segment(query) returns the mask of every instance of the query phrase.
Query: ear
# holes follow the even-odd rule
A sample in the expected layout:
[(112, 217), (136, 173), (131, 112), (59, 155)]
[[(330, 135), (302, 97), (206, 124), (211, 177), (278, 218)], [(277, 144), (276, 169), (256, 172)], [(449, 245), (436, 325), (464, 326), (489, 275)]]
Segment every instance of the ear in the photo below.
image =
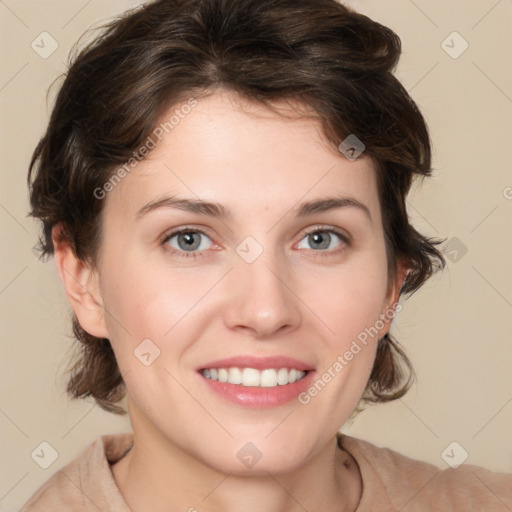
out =
[(91, 335), (100, 338), (108, 338), (105, 320), (105, 312), (100, 291), (98, 272), (88, 264), (78, 259), (72, 247), (63, 225), (59, 223), (52, 228), (52, 239), (54, 247), (54, 258), (57, 270), (68, 300), (82, 328)]
[(380, 319), (384, 325), (379, 331), (379, 339), (389, 332), (393, 318), (394, 320), (395, 314), (402, 308), (397, 309), (398, 302), (400, 295), (400, 291), (408, 272), (410, 269), (401, 262), (399, 262), (395, 278), (389, 284), (387, 296), (383, 304), (383, 308), (381, 312)]

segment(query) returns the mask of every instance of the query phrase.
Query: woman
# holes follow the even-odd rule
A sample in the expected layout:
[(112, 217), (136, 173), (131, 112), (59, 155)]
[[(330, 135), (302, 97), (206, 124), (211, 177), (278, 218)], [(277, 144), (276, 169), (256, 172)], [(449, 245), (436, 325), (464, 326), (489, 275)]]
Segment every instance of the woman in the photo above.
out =
[(126, 394), (133, 433), (102, 436), (83, 454), (48, 480), (22, 508), (23, 512), (53, 509), (132, 511), (225, 510), (496, 510), (512, 505), (511, 477), (468, 465), (444, 471), (337, 432), (361, 402), (386, 402), (403, 396), (411, 382), (413, 368), (389, 332), (401, 295), (414, 293), (445, 262), (434, 241), (422, 236), (409, 223), (404, 201), (415, 176), (430, 176), (431, 158), (428, 131), (420, 111), (392, 73), (400, 54), (400, 40), (391, 30), (331, 0), (159, 0), (123, 16), (76, 58), (58, 95), (46, 134), (34, 152), (30, 173), (32, 215), (43, 222), (42, 253), (53, 255), (74, 316), (74, 333), (84, 349), (71, 374), (68, 389), (74, 397), (92, 396), (107, 411), (123, 413), (118, 403)]

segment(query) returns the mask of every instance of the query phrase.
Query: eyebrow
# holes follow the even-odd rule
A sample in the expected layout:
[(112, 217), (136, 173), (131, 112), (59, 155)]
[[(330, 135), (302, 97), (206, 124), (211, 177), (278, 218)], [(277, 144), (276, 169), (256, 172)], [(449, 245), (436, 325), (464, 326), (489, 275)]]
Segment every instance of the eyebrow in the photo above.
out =
[[(189, 198), (181, 198), (169, 196), (165, 196), (148, 203), (138, 210), (135, 217), (139, 219), (151, 212), (163, 208), (173, 208), (192, 213), (210, 216), (221, 219), (227, 219), (234, 216), (230, 209), (219, 203), (211, 202)], [(354, 197), (343, 196), (318, 199), (302, 203), (295, 211), (298, 218), (314, 214), (341, 208), (354, 208), (363, 212), (371, 222), (372, 218), (369, 208)]]

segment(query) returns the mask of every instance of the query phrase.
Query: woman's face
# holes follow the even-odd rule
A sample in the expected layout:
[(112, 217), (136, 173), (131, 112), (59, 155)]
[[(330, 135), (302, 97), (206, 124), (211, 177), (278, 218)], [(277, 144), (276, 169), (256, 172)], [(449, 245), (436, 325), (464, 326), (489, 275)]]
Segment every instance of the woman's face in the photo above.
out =
[[(167, 121), (177, 108), (180, 113), (151, 154), (139, 163), (106, 195), (102, 219), (102, 243), (96, 281), (104, 309), (105, 336), (110, 339), (128, 391), (130, 417), (135, 435), (155, 439), (181, 450), (209, 466), (240, 473), (292, 471), (325, 448), (358, 403), (372, 369), (378, 338), (388, 331), (397, 290), (388, 286), (386, 253), (374, 168), (365, 154), (352, 161), (327, 146), (317, 121), (306, 118), (290, 120), (224, 91), (199, 100), (193, 109), (175, 107), (163, 118)], [(286, 384), (293, 376), (290, 368), (307, 372), (301, 381)], [(200, 206), (199, 202), (216, 203), (220, 207)], [(190, 234), (172, 234), (185, 227)], [(173, 207), (171, 200), (183, 201)]]

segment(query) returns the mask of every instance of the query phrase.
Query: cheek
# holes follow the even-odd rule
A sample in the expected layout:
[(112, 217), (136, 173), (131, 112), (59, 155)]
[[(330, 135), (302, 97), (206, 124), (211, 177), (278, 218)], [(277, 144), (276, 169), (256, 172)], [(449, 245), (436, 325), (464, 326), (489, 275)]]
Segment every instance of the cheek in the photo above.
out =
[[(348, 344), (366, 329), (375, 326), (382, 329), (382, 323), (378, 322), (379, 316), (382, 312), (387, 290), (387, 267), (386, 260), (377, 247), (373, 253), (369, 251), (362, 257), (354, 258), (350, 264), (340, 266), (337, 270), (321, 275), (317, 274), (314, 278), (308, 280), (303, 289), (311, 308), (328, 329), (325, 330), (331, 334), (328, 338), (336, 349), (341, 349)], [(310, 286), (316, 281), (317, 286)]]
[(315, 312), (328, 329), (322, 329), (329, 334), (325, 336), (325, 354), (315, 382), (300, 398), (300, 402), (312, 408), (316, 417), (342, 424), (357, 405), (367, 383), (374, 363), (379, 333), (383, 326), (381, 316), (387, 290), (387, 263), (382, 251), (377, 246), (373, 251), (369, 251), (363, 256), (331, 273), (329, 280), (323, 279), (322, 286), (315, 288), (316, 292), (309, 295), (308, 300), (317, 306)]
[(163, 388), (168, 390), (168, 400), (172, 407), (187, 407), (187, 396), (172, 377), (180, 375), (179, 366), (184, 363), (184, 356), (191, 344), (201, 336), (202, 326), (200, 322), (200, 299), (212, 286), (211, 280), (192, 272), (184, 273), (176, 269), (168, 273), (129, 261), (105, 273), (109, 277), (103, 282), (105, 304), (107, 311), (107, 327), (117, 362), (131, 397), (147, 411), (153, 410), (154, 415), (164, 414), (155, 398), (161, 395)]
[(190, 271), (190, 269), (171, 268), (167, 269), (148, 264), (138, 260), (125, 258), (121, 264), (105, 265), (102, 282), (102, 294), (106, 311), (106, 320), (111, 342), (119, 362), (120, 366), (130, 366), (133, 362), (133, 352), (144, 340), (149, 339), (163, 352), (171, 350), (178, 355), (187, 338), (181, 335), (198, 325), (196, 316), (201, 310), (200, 300), (212, 287), (219, 278), (210, 271)]

